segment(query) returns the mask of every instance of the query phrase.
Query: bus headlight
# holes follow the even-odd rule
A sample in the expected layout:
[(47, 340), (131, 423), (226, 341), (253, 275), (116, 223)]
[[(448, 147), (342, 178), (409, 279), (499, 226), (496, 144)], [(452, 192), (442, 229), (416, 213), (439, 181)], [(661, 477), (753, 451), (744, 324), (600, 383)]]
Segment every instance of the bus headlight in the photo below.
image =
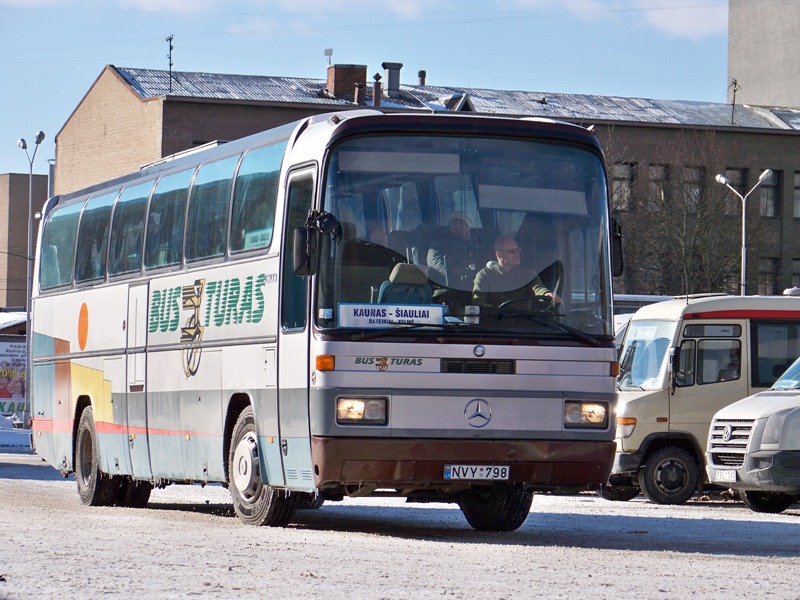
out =
[(567, 401), (564, 405), (564, 428), (606, 428), (608, 425), (608, 406), (606, 403), (573, 401)]
[(388, 402), (387, 398), (346, 398), (342, 397), (337, 399), (337, 415), (336, 419), (338, 424), (358, 424), (385, 425), (387, 422), (387, 406)]

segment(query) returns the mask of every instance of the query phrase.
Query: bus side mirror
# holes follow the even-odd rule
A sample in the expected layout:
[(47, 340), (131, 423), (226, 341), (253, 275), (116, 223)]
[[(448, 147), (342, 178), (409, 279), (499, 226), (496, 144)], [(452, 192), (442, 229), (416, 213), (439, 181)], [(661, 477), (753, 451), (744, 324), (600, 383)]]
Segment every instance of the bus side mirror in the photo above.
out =
[(304, 227), (297, 227), (293, 233), (293, 243), (292, 250), (293, 272), (299, 276), (309, 276), (313, 274), (316, 268), (317, 241), (318, 235), (316, 231), (308, 229)]
[(610, 241), (611, 245), (611, 255), (612, 277), (619, 277), (623, 275), (624, 269), (624, 265), (622, 247), (622, 227), (618, 219), (612, 218), (610, 224), (611, 228), (611, 237)]
[(680, 353), (676, 347), (669, 347), (669, 366), (670, 374), (669, 372), (671, 392), (674, 394), (677, 385), (678, 374), (680, 371)]

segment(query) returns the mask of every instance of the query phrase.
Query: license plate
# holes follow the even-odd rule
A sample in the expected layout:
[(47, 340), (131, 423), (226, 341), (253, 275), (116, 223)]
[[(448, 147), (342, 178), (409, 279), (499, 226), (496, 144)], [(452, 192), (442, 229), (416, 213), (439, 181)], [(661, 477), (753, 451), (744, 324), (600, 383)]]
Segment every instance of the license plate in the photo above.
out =
[(509, 480), (510, 466), (506, 465), (445, 465), (444, 470), (444, 479), (449, 480)]
[(719, 470), (719, 469), (715, 471), (715, 480), (719, 482), (736, 482), (736, 470)]

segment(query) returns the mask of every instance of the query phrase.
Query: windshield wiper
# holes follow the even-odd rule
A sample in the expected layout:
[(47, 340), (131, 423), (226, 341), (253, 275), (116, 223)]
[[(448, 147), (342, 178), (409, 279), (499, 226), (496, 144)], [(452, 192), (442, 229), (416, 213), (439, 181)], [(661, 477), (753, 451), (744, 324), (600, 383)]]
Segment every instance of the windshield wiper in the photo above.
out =
[(551, 319), (546, 319), (540, 316), (524, 312), (515, 312), (513, 313), (505, 312), (482, 314), (481, 317), (494, 317), (499, 320), (505, 318), (523, 317), (531, 321), (544, 326), (572, 334), (575, 338), (595, 346), (599, 345), (599, 340), (592, 336), (580, 330), (555, 320)]

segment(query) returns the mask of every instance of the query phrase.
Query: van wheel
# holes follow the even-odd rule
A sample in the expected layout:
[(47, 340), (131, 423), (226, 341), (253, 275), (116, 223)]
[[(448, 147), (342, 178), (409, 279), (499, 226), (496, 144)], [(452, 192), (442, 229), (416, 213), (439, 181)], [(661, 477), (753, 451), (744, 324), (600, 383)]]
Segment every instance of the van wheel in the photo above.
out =
[(469, 524), (478, 531), (513, 531), (519, 528), (524, 522), (529, 514), (534, 492), (526, 491), (521, 488), (508, 485), (500, 487), (472, 489), (459, 494), (458, 501), (461, 510)]
[(775, 514), (780, 513), (789, 508), (797, 499), (795, 495), (783, 493), (770, 493), (754, 491), (748, 491), (740, 490), (739, 495), (743, 503), (752, 511), (762, 513), (770, 513)]
[(114, 504), (118, 494), (118, 486), (112, 477), (99, 471), (96, 434), (92, 408), (88, 407), (82, 412), (78, 427), (75, 446), (75, 475), (79, 494), (81, 501), (84, 505), (99, 506), (110, 506)]
[(607, 500), (614, 501), (628, 501), (638, 496), (640, 492), (639, 488), (632, 486), (616, 486), (604, 485), (597, 491), (598, 495)]
[(294, 515), (300, 498), (300, 494), (290, 494), (285, 490), (277, 490), (263, 482), (259, 457), (259, 449), (256, 434), (252, 407), (248, 406), (240, 415), (234, 428), (229, 456), (228, 473), (228, 482), (236, 514), (244, 522), (251, 525), (282, 526), (286, 525)]
[(659, 504), (683, 504), (691, 498), (697, 490), (700, 477), (700, 470), (693, 456), (683, 449), (672, 447), (667, 447), (657, 451), (647, 459), (645, 466), (640, 474), (639, 480), (641, 491), (651, 502)]

